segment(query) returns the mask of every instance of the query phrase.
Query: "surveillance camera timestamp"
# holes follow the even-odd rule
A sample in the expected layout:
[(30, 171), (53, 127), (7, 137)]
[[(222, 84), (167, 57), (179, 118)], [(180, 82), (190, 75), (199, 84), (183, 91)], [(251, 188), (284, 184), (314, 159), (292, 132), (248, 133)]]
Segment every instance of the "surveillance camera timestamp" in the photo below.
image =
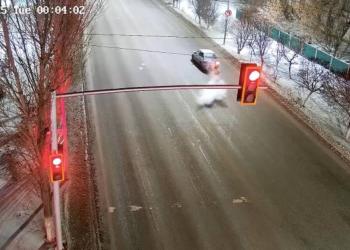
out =
[(50, 14), (64, 15), (69, 14), (80, 15), (84, 15), (85, 13), (85, 6), (53, 6), (39, 5), (39, 6), (32, 8), (34, 7), (18, 6), (12, 6), (8, 7), (4, 6), (0, 6), (0, 14), (6, 14), (11, 13), (23, 15), (27, 15), (32, 13), (33, 11), (37, 14), (41, 15)]

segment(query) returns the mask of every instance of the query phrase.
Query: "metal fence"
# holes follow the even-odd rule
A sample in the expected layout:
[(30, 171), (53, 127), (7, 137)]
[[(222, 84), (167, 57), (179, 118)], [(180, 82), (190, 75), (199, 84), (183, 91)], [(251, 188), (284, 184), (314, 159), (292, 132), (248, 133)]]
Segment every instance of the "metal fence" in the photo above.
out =
[[(335, 57), (325, 52), (313, 45), (306, 43), (301, 39), (288, 33), (282, 31), (274, 27), (270, 28), (269, 35), (272, 39), (281, 43), (287, 47), (295, 51), (304, 57), (321, 65), (329, 69), (333, 72), (343, 76), (348, 79), (350, 79), (350, 64)], [(236, 18), (240, 20), (243, 16), (242, 11), (238, 10), (236, 12)]]

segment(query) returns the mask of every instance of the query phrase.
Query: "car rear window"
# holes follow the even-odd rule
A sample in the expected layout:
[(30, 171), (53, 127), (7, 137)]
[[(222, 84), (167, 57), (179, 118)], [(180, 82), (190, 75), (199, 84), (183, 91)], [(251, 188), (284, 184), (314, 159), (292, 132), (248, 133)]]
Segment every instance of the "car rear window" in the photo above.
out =
[(216, 55), (213, 53), (205, 53), (204, 56), (206, 58), (216, 58)]

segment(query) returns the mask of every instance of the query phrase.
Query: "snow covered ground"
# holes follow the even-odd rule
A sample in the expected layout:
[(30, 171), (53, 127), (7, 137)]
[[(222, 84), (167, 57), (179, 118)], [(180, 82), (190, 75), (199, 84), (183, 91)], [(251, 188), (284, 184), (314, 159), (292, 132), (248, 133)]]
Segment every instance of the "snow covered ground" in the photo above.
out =
[[(8, 183), (9, 179), (8, 174), (4, 165), (2, 161), (1, 163), (1, 160), (0, 160), (0, 190)], [(2, 155), (3, 153), (0, 149), (0, 159), (1, 159)]]
[[(28, 181), (21, 181), (8, 185), (0, 190), (0, 249), (21, 249), (36, 250), (44, 243), (43, 220), (42, 210), (39, 209), (40, 203), (40, 199), (36, 195), (31, 185), (29, 185)], [(38, 211), (29, 222), (23, 227), (24, 223), (29, 220), (35, 210), (39, 210)]]
[[(286, 99), (295, 111), (302, 114), (308, 124), (312, 126), (314, 130), (318, 132), (324, 139), (330, 143), (346, 157), (350, 160), (350, 144), (344, 138), (346, 131), (345, 123), (344, 121), (346, 116), (336, 107), (331, 106), (323, 99), (321, 95), (317, 94), (312, 95), (303, 109), (300, 105), (302, 101), (307, 96), (308, 92), (300, 88), (295, 81), (290, 79), (288, 73), (288, 62), (282, 58), (278, 68), (277, 80), (274, 80), (275, 58), (277, 43), (271, 39), (271, 43), (265, 59), (264, 72), (267, 84)], [(218, 8), (219, 18), (212, 28), (206, 29), (205, 24), (200, 27), (209, 37), (214, 37), (213, 41), (224, 48), (236, 58), (241, 61), (259, 62), (259, 59), (251, 55), (249, 48), (244, 48), (239, 55), (236, 52), (236, 46), (234, 42), (234, 35), (229, 31), (225, 45), (223, 45), (224, 29), (225, 18), (224, 13), (227, 8), (227, 3), (222, 2), (218, 2)], [(198, 23), (190, 0), (180, 0), (180, 6), (175, 9), (178, 13), (198, 27)], [(303, 58), (299, 55), (292, 68), (292, 79), (295, 79), (302, 62)], [(236, 12), (238, 5), (234, 3), (230, 3), (230, 8), (232, 11), (232, 15), (229, 19), (228, 31), (231, 25), (235, 20)], [(170, 4), (170, 1), (164, 0)]]
[(22, 231), (15, 237), (13, 241), (10, 242), (6, 249), (11, 249), (32, 250), (36, 250), (40, 248), (44, 243), (44, 240), (45, 236), (42, 228), (43, 222), (43, 216), (44, 216), (42, 211), (40, 211)]
[(0, 178), (0, 189), (6, 185), (7, 184), (7, 180), (5, 179)]

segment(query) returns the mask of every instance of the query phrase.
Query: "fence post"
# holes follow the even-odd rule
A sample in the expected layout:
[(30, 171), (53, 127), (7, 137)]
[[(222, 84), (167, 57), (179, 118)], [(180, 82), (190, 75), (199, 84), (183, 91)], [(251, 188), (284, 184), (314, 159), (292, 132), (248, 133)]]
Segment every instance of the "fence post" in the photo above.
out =
[(329, 70), (331, 70), (334, 57), (332, 55), (331, 60), (329, 66)]
[(278, 41), (282, 40), (280, 38), (280, 36), (281, 32), (278, 28)]
[(316, 49), (314, 58), (315, 60), (316, 62), (317, 60), (318, 50), (319, 49), (315, 48)]
[(300, 52), (299, 52), (301, 56), (305, 57), (304, 53), (305, 43), (304, 41), (300, 39), (299, 42), (300, 40)]
[(289, 47), (291, 50), (291, 37), (292, 37), (290, 32), (289, 35)]

